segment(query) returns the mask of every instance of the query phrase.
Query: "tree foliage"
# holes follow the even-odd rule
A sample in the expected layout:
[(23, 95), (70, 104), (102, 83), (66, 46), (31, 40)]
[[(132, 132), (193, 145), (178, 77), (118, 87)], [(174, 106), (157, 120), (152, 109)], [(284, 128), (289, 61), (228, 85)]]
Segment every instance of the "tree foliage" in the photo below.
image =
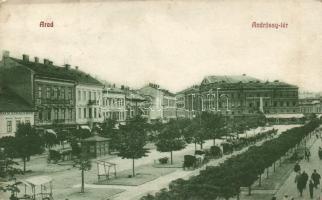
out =
[(178, 121), (172, 120), (162, 129), (160, 134), (158, 134), (157, 138), (157, 142), (155, 143), (158, 151), (165, 152), (170, 152), (171, 154), (171, 164), (173, 163), (172, 154), (173, 151), (177, 151), (182, 149), (185, 147), (185, 143), (182, 132), (183, 130), (179, 125)]
[(134, 165), (134, 160), (140, 158), (144, 156), (148, 153), (148, 149), (144, 148), (147, 142), (147, 132), (146, 134), (147, 127), (146, 120), (140, 117), (141, 116), (137, 116), (132, 119), (128, 121), (126, 125), (120, 127), (120, 136), (119, 145), (117, 145), (117, 149), (119, 152), (119, 154), (117, 154), (123, 158), (132, 159), (133, 163), (132, 169), (132, 175), (135, 176)]
[(240, 187), (249, 187), (249, 191), (251, 191), (251, 185), (257, 180), (259, 175), (263, 173), (265, 169), (269, 167), (283, 156), (290, 149), (294, 147), (298, 144), (311, 132), (321, 124), (321, 121), (314, 119), (306, 125), (288, 130), (283, 133), (277, 138), (265, 142), (260, 146), (255, 146), (251, 147), (245, 152), (230, 158), (218, 166), (208, 167), (200, 172), (200, 174), (187, 180), (177, 180), (170, 183), (169, 190), (163, 189), (155, 195), (149, 195), (141, 198), (147, 200), (159, 200), (163, 199), (180, 200), (187, 199), (206, 200), (215, 199), (219, 197), (227, 199), (240, 194)]

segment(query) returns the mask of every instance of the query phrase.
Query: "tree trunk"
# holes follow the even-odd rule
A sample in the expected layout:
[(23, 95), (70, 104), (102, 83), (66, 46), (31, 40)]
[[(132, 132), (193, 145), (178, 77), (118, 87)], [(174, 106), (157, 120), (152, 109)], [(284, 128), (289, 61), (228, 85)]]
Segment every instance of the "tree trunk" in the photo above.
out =
[(274, 173), (276, 170), (275, 162), (273, 163)]
[(216, 142), (215, 144), (216, 138), (213, 138), (213, 144), (215, 147)]
[(251, 186), (252, 185), (248, 186), (248, 195), (251, 196)]
[(171, 159), (170, 160), (171, 166), (173, 163), (173, 152), (171, 150), (170, 155)]
[(197, 149), (197, 143), (195, 141), (194, 145), (195, 143), (195, 152)]
[(23, 171), (25, 174), (26, 170), (26, 157), (23, 157)]
[(135, 177), (135, 160), (133, 157), (132, 162), (132, 177)]
[(82, 178), (81, 183), (81, 193), (84, 193), (84, 170), (81, 170), (81, 180)]
[(269, 167), (265, 170), (267, 171), (267, 175), (266, 178), (268, 178), (269, 174)]
[(261, 187), (262, 178), (261, 177), (262, 175), (260, 173), (259, 178), (259, 185), (257, 186)]
[(203, 140), (200, 144), (201, 151), (203, 148)]
[(240, 200), (240, 193), (238, 193), (237, 196), (237, 200)]

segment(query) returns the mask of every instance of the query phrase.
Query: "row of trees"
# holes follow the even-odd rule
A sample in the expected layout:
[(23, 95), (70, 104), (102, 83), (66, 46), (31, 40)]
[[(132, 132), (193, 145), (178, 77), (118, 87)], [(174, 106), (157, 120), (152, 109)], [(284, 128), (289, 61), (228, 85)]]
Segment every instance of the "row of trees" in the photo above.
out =
[(301, 127), (291, 129), (286, 131), (277, 138), (265, 142), (260, 146), (256, 146), (250, 147), (248, 151), (233, 157), (218, 166), (212, 167), (208, 167), (197, 176), (192, 177), (188, 180), (179, 179), (172, 182), (169, 186), (169, 190), (163, 189), (154, 196), (152, 195), (148, 195), (142, 198), (142, 200), (174, 200), (190, 200), (188, 199), (201, 200), (215, 199), (218, 197), (228, 199), (235, 196), (239, 197), (240, 189), (242, 187), (249, 187), (249, 194), (251, 191), (251, 186), (256, 180), (260, 179), (261, 174), (273, 164), (275, 169), (275, 163), (292, 148), (293, 148), (298, 144), (311, 132), (322, 123), (318, 120), (312, 120), (311, 122)]
[(254, 120), (250, 120), (246, 118), (234, 121), (230, 120), (221, 115), (205, 112), (193, 119), (184, 119), (172, 120), (165, 124), (159, 122), (152, 124), (148, 124), (145, 119), (138, 116), (130, 120), (124, 125), (119, 125), (118, 129), (115, 128), (116, 122), (113, 120), (108, 120), (104, 122), (101, 130), (98, 130), (101, 136), (111, 138), (110, 147), (119, 153), (117, 154), (123, 158), (131, 159), (133, 160), (132, 175), (135, 176), (135, 172), (134, 168), (135, 160), (147, 155), (148, 151), (144, 146), (149, 142), (154, 142), (159, 152), (170, 152), (170, 163), (173, 164), (173, 151), (177, 151), (186, 147), (186, 145), (190, 143), (199, 144), (201, 149), (203, 148), (203, 143), (209, 139), (213, 139), (214, 141), (229, 132), (242, 132), (249, 128), (251, 128), (263, 125), (261, 118)]

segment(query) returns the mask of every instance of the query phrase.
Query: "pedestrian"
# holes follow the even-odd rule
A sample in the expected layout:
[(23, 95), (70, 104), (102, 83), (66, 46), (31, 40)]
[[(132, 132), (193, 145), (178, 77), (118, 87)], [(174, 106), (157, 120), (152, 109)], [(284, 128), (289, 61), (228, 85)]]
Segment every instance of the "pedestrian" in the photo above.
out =
[(315, 168), (314, 171), (311, 176), (312, 181), (313, 180), (314, 186), (317, 190), (318, 186), (319, 184), (320, 186), (320, 181), (321, 177), (319, 173), (318, 174)]
[(307, 161), (309, 161), (311, 153), (310, 152), (307, 148), (305, 151), (305, 157)]
[(312, 179), (310, 179), (309, 184), (309, 188), (310, 198), (313, 199), (313, 193), (314, 187), (314, 183)]
[(298, 173), (299, 171), (300, 173), (301, 168), (299, 164), (299, 162), (296, 162), (295, 166), (294, 167), (294, 172)]
[(306, 187), (307, 182), (308, 180), (308, 176), (306, 172), (304, 170), (301, 175), (299, 177), (297, 181), (297, 188), (299, 192), (301, 197), (303, 196), (303, 191)]

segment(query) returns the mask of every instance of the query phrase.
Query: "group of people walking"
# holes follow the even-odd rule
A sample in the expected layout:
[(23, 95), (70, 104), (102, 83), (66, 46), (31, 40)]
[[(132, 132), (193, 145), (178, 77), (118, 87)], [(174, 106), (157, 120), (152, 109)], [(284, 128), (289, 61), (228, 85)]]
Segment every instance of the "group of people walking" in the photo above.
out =
[(320, 184), (321, 175), (318, 173), (315, 168), (314, 170), (310, 177), (309, 176), (304, 170), (301, 173), (301, 168), (299, 164), (300, 163), (296, 163), (295, 167), (294, 165), (294, 170), (297, 174), (296, 173), (295, 181), (296, 185), (301, 197), (303, 196), (303, 192), (307, 187), (307, 183), (308, 183), (310, 198), (313, 199), (314, 193), (314, 188), (317, 189)]

